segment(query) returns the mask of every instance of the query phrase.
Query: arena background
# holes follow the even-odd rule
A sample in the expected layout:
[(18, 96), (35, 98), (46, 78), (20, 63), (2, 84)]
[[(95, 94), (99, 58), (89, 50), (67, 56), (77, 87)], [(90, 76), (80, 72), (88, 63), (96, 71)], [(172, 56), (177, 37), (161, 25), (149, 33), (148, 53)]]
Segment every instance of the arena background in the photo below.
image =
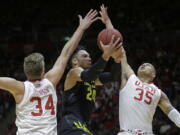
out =
[[(51, 66), (59, 54), (66, 41), (67, 41), (78, 25), (78, 14), (84, 15), (90, 8), (99, 9), (99, 6), (103, 3), (109, 7), (108, 9), (109, 15), (115, 27), (123, 34), (124, 40), (124, 46), (127, 51), (128, 61), (135, 71), (142, 62), (150, 62), (155, 65), (157, 72), (157, 76), (155, 82), (168, 96), (175, 107), (180, 111), (180, 48), (179, 44), (180, 40), (180, 19), (179, 15), (180, 9), (180, 2), (177, 0), (105, 0), (69, 0), (49, 1), (33, 0), (35, 1), (23, 0), (8, 0), (4, 1), (1, 1), (0, 8), (0, 76), (6, 76), (13, 77), (20, 80), (25, 80), (22, 65), (24, 56), (25, 56), (32, 52), (41, 52), (45, 57), (47, 71)], [(98, 95), (95, 109), (91, 116), (91, 120), (90, 123), (92, 131), (94, 131), (95, 135), (116, 135), (119, 129), (118, 120), (118, 87), (116, 82), (98, 88)], [(0, 90), (0, 135), (15, 135), (16, 127), (14, 123), (15, 117), (15, 103), (13, 97), (8, 93)], [(96, 44), (97, 33), (106, 27), (99, 21), (92, 25), (90, 29), (87, 30), (80, 44), (86, 47), (95, 61), (101, 54)], [(154, 132), (158, 135), (180, 135), (180, 131), (158, 108), (153, 122)], [(58, 108), (58, 121), (60, 118), (62, 86), (64, 78), (64, 76), (57, 89), (58, 99), (59, 97)], [(110, 70), (112, 62), (110, 62), (106, 70)]]

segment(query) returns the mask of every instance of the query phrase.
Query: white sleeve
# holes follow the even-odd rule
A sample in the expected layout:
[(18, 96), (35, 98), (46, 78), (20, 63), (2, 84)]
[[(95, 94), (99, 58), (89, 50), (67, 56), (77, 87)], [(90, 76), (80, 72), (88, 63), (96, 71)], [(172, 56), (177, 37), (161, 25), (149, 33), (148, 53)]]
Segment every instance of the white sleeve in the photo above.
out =
[(176, 127), (177, 125), (180, 129), (180, 113), (175, 109), (174, 109), (170, 111), (168, 115), (168, 116), (170, 119), (171, 120), (176, 124)]

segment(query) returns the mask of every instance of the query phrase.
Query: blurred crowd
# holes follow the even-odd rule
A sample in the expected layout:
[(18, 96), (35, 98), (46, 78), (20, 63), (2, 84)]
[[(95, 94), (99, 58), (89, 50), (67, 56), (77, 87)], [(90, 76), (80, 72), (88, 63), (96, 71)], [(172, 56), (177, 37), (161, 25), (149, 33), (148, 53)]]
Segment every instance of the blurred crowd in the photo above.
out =
[[(161, 43), (157, 42), (152, 44), (135, 44), (130, 42), (123, 44), (126, 50), (129, 63), (136, 72), (139, 65), (144, 62), (148, 62), (152, 63), (155, 67), (157, 72), (157, 76), (154, 82), (159, 88), (167, 94), (170, 100), (174, 106), (180, 111), (180, 50), (180, 46), (177, 46), (177, 44), (169, 44), (165, 43), (160, 45), (157, 45)], [(98, 87), (97, 98), (95, 105), (96, 106), (91, 115), (91, 119), (89, 124), (91, 129), (95, 135), (116, 135), (119, 129), (118, 107), (119, 97), (118, 98), (119, 90), (119, 82), (113, 82), (107, 84), (102, 87)], [(22, 65), (24, 56), (29, 52), (25, 52), (23, 48), (19, 53), (19, 47), (16, 51), (10, 47), (4, 48), (0, 47), (0, 58), (1, 56), (0, 65), (1, 65), (0, 72), (0, 76), (8, 76), (13, 77), (19, 80), (25, 80)], [(0, 134), (5, 135), (15, 135), (16, 127), (14, 123), (15, 117), (15, 103), (13, 98), (11, 94), (0, 90), (0, 127), (2, 125), (5, 127), (0, 129)], [(158, 135), (180, 135), (180, 129), (178, 129), (158, 108), (153, 122), (154, 133)], [(57, 89), (58, 100), (58, 110), (62, 109), (61, 108), (61, 101), (62, 89), (63, 82), (60, 83)], [(47, 68), (48, 67), (52, 66), (51, 58), (56, 56), (47, 57), (45, 54), (47, 64)], [(59, 122), (61, 117), (60, 110), (57, 116)]]

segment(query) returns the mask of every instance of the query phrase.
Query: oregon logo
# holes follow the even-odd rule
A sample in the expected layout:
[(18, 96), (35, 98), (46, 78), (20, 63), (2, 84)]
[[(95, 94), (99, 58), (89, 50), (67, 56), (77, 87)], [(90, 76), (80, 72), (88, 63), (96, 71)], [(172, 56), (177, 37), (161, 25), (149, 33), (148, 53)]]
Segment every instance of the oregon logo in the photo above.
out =
[[(82, 124), (82, 123), (78, 121), (79, 122), (73, 122), (74, 124), (77, 128), (82, 130), (90, 134), (91, 135), (93, 135), (89, 130), (86, 125), (87, 124)], [(85, 135), (87, 134), (82, 134)]]

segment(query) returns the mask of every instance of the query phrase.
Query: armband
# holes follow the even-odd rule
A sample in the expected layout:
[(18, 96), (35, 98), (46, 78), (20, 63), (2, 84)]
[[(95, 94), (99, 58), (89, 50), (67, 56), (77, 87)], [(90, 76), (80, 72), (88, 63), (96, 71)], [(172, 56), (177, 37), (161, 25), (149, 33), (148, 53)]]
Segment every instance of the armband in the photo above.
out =
[(176, 125), (177, 126), (180, 128), (180, 113), (175, 109), (174, 109), (170, 111), (168, 115), (168, 117), (169, 117), (171, 121), (173, 121)]

